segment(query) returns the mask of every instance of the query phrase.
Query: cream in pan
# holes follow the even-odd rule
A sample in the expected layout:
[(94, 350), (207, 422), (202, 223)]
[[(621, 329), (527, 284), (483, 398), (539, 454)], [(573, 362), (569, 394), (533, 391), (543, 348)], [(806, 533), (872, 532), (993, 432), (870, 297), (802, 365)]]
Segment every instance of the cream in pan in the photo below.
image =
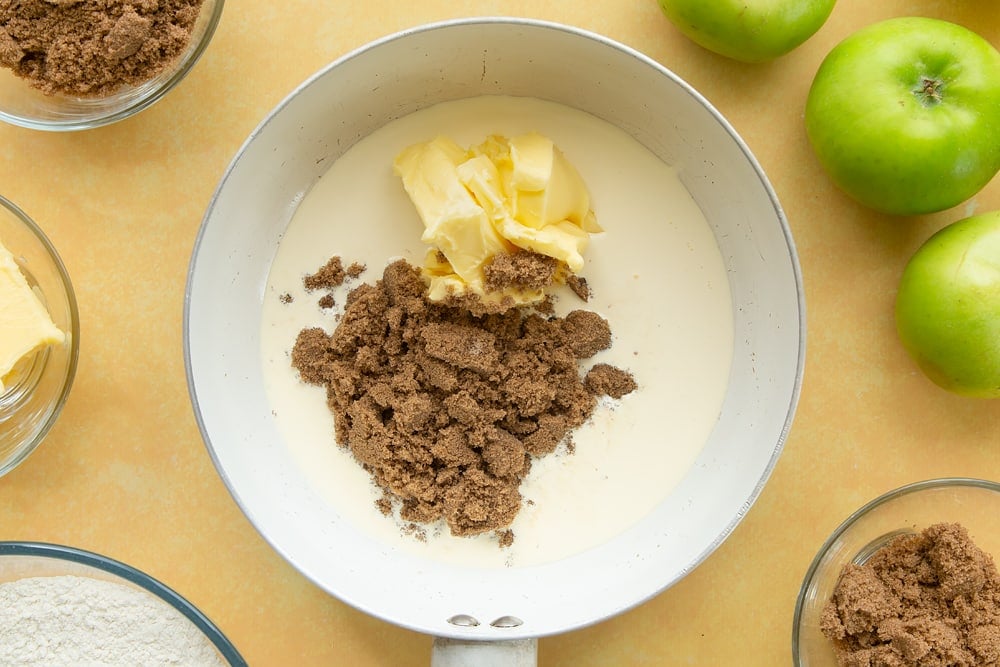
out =
[[(281, 241), (263, 293), (262, 362), (269, 400), (286, 445), (332, 511), (375, 540), (443, 562), (479, 567), (528, 565), (560, 559), (605, 542), (643, 517), (667, 495), (690, 468), (716, 421), (726, 388), (733, 344), (731, 301), (725, 269), (710, 227), (672, 169), (619, 129), (589, 114), (534, 98), (480, 97), (439, 104), (393, 121), (347, 150), (304, 197)], [(290, 363), (289, 353), (299, 330), (316, 325), (331, 330), (335, 325), (332, 313), (317, 306), (318, 294), (305, 292), (301, 279), (334, 255), (369, 266), (361, 280), (375, 281), (389, 260), (402, 257), (417, 265), (422, 262), (421, 223), (391, 166), (401, 148), (443, 133), (462, 145), (472, 145), (489, 134), (517, 135), (535, 130), (553, 139), (585, 178), (603, 234), (593, 237), (582, 273), (594, 293), (586, 305), (567, 292), (558, 297), (559, 314), (583, 306), (607, 317), (615, 337), (613, 348), (593, 358), (633, 371), (640, 389), (621, 401), (609, 401), (598, 409), (591, 422), (574, 433), (575, 452), (562, 451), (535, 461), (520, 490), (527, 501), (512, 526), (517, 539), (510, 548), (499, 550), (494, 537), (456, 538), (441, 529), (418, 541), (375, 507), (380, 492), (362, 468), (333, 439), (333, 421), (320, 388), (301, 383)], [(342, 305), (347, 288), (336, 299)]]

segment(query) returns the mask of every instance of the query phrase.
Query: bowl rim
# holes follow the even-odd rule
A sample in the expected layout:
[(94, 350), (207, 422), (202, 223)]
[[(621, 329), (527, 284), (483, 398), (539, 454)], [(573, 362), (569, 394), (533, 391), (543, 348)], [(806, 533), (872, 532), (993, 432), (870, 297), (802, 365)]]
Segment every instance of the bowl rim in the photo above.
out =
[(36, 130), (56, 132), (70, 132), (97, 128), (123, 120), (144, 110), (156, 103), (180, 83), (195, 66), (212, 40), (220, 21), (224, 6), (224, 0), (212, 0), (213, 6), (203, 33), (192, 49), (178, 55), (180, 65), (171, 76), (147, 93), (141, 95), (123, 106), (112, 111), (83, 118), (73, 118), (66, 120), (43, 120), (0, 110), (0, 120), (19, 127)]
[(885, 492), (868, 501), (845, 518), (823, 543), (812, 560), (804, 576), (797, 595), (794, 609), (792, 627), (792, 660), (795, 665), (800, 665), (800, 636), (802, 617), (805, 605), (806, 594), (815, 578), (823, 560), (833, 545), (857, 522), (873, 510), (900, 497), (932, 489), (952, 487), (972, 487), (1000, 493), (1000, 482), (980, 478), (966, 477), (939, 477), (908, 483)]
[(79, 358), (80, 321), (78, 304), (72, 282), (60, 255), (51, 241), (38, 224), (22, 209), (4, 196), (0, 194), (0, 208), (5, 209), (16, 219), (40, 242), (50, 258), (62, 284), (69, 312), (69, 331), (65, 332), (69, 338), (68, 362), (61, 389), (43, 426), (27, 444), (23, 444), (14, 455), (7, 460), (0, 460), (0, 478), (22, 463), (44, 440), (62, 412), (75, 380)]
[(82, 549), (53, 543), (25, 541), (0, 541), (0, 559), (11, 556), (44, 558), (66, 561), (84, 565), (108, 573), (138, 586), (171, 606), (182, 614), (197, 627), (233, 667), (245, 667), (247, 663), (230, 640), (225, 635), (205, 614), (179, 593), (152, 576), (130, 565), (107, 556)]

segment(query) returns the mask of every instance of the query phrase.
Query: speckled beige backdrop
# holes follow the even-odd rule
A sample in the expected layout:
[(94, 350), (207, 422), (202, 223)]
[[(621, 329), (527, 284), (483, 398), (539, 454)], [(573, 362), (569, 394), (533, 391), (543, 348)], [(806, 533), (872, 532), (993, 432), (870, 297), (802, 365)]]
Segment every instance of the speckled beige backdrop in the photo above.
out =
[(885, 17), (908, 14), (934, 16), (962, 22), (1000, 46), (1000, 11), (988, 0), (840, 0), (827, 24), (805, 45), (774, 63), (754, 66), (729, 62), (689, 43), (663, 18), (655, 0), (399, 1), (229, 0), (214, 42), (190, 76), (163, 101), (130, 120), (86, 133), (50, 134), (0, 126), (0, 191), (35, 218), (58, 247), (75, 283), (83, 322), (78, 379), (62, 417), (41, 449), (0, 483), (0, 538), (51, 541), (98, 551), (146, 570), (188, 597), (217, 622), (254, 666), (387, 665), (405, 667), (429, 664), (430, 639), (363, 615), (316, 589), (270, 549), (239, 512), (213, 469), (192, 416), (184, 377), (181, 316), (187, 264), (203, 211), (226, 165), (259, 120), (298, 83), (331, 60), (376, 37), (428, 21), (475, 15), (519, 15), (568, 23), (608, 35), (653, 57), (697, 87), (736, 126), (766, 169), (787, 213), (802, 261), (808, 312), (808, 365), (797, 417), (782, 457), (756, 505), (724, 545), (682, 582), (640, 607), (604, 623), (539, 642), (543, 666), (652, 665), (782, 665), (790, 662), (790, 628), (795, 596), (815, 550), (843, 518), (870, 498), (901, 484), (933, 476), (962, 475), (1000, 479), (1000, 401), (962, 400), (935, 388), (918, 373), (896, 341), (891, 314), (896, 283), (907, 257), (931, 232), (968, 212), (1000, 209), (1000, 182), (994, 181), (968, 205), (929, 217), (901, 220), (876, 215), (857, 206), (830, 185), (810, 151), (801, 122), (809, 81), (827, 50), (853, 30)]

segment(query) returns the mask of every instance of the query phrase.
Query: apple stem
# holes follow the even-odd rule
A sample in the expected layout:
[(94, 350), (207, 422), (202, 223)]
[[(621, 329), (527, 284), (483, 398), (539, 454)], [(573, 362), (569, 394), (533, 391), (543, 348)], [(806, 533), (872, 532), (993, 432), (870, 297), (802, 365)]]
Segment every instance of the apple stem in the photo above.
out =
[(922, 77), (921, 84), (914, 92), (914, 93), (923, 106), (928, 107), (934, 106), (938, 104), (942, 101), (942, 91), (943, 83), (939, 80), (926, 77)]

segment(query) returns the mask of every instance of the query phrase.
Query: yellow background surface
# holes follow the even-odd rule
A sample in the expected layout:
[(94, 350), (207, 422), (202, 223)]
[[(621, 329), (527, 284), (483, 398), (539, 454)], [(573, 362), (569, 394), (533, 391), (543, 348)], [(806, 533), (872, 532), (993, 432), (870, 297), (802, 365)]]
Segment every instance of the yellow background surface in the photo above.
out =
[(679, 74), (707, 97), (741, 133), (766, 170), (787, 213), (802, 263), (808, 318), (807, 369), (796, 419), (780, 461), (755, 505), (728, 540), (687, 578), (634, 610), (590, 627), (539, 641), (542, 666), (643, 665), (788, 665), (792, 612), (804, 572), (823, 541), (848, 514), (876, 495), (905, 483), (938, 476), (971, 476), (1000, 480), (1000, 401), (965, 400), (943, 392), (922, 377), (897, 342), (891, 313), (897, 282), (907, 258), (934, 230), (973, 211), (1000, 209), (1000, 178), (957, 209), (914, 219), (895, 219), (866, 211), (833, 188), (807, 144), (802, 120), (805, 98), (813, 74), (827, 51), (856, 28), (893, 15), (923, 15), (955, 20), (1000, 46), (1000, 11), (987, 0), (840, 0), (826, 25), (807, 44), (769, 65), (744, 65), (715, 56), (690, 43), (662, 16), (655, 0), (403, 1), (228, 0), (215, 40), (191, 74), (160, 103), (132, 118), (105, 128), (65, 135), (0, 126), (0, 191), (35, 219), (58, 247), (76, 286), (82, 322), (79, 373), (63, 415), (39, 450), (0, 482), (0, 539), (49, 541), (89, 549), (124, 561), (157, 577), (199, 606), (232, 639), (252, 666), (429, 665), (430, 638), (364, 615), (312, 586), (268, 546), (239, 511), (215, 471), (196, 427), (185, 383), (182, 342), (182, 305), (188, 263), (203, 212), (228, 162), (263, 116), (299, 83), (327, 63), (372, 39), (428, 21), (478, 15), (516, 15), (563, 22), (598, 32), (638, 49)]

